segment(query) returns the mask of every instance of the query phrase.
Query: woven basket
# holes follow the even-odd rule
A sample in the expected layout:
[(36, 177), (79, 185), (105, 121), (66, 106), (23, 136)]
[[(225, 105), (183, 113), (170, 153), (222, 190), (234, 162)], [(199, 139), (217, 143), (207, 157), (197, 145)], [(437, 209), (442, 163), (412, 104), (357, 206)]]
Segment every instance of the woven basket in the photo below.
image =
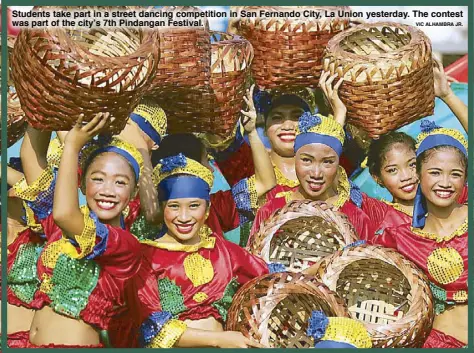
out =
[[(260, 88), (267, 89), (284, 86), (301, 86), (317, 88), (322, 67), (321, 62), (326, 45), (333, 36), (349, 27), (349, 18), (327, 18), (323, 16), (321, 19), (303, 18), (240, 18), (237, 27), (237, 31), (251, 42), (255, 51), (255, 59), (252, 69), (253, 77)], [(303, 10), (328, 11), (348, 10), (348, 7), (319, 7), (315, 6), (305, 7), (297, 6), (263, 7), (251, 6), (237, 8), (238, 10), (255, 11), (263, 10), (270, 11), (289, 11), (296, 10), (302, 12)]]
[(265, 275), (255, 278), (241, 287), (234, 297), (228, 312), (226, 330), (239, 331), (245, 336), (272, 348), (307, 348), (314, 347), (314, 340), (306, 335), (309, 319), (313, 310), (321, 310), (328, 316), (348, 317), (348, 312), (341, 299), (325, 286), (315, 281), (313, 277), (286, 272)]
[[(7, 106), (8, 110), (7, 119), (7, 126), (8, 142), (7, 146), (9, 147), (15, 143), (24, 135), (27, 125), (25, 114), (21, 108), (20, 102), (17, 95), (12, 88), (7, 95)], [(1, 124), (0, 126), (0, 135), (1, 133)]]
[(337, 72), (345, 80), (339, 90), (339, 94), (347, 109), (348, 122), (365, 130), (374, 138), (421, 118), (434, 114), (434, 88), (431, 44), (429, 38), (420, 30), (412, 26), (386, 22), (375, 23), (359, 25), (337, 35), (329, 41), (323, 63), (323, 71)]
[(211, 31), (209, 37), (211, 44), (211, 49), (209, 53), (210, 71), (211, 75), (209, 84), (201, 88), (177, 87), (173, 89), (164, 89), (158, 94), (154, 95), (154, 98), (167, 114), (168, 120), (168, 133), (187, 132), (207, 132), (226, 137), (232, 132), (240, 115), (240, 110), (244, 108), (244, 103), (243, 99), (250, 66), (253, 58), (253, 50), (251, 44), (246, 40), (238, 36), (220, 32)]
[(339, 294), (345, 301), (352, 317), (364, 323), (372, 339), (373, 347), (422, 347), (432, 327), (434, 315), (432, 294), (424, 274), (417, 267), (394, 250), (377, 246), (364, 245), (345, 249), (323, 259), (316, 265), (318, 269), (317, 278), (331, 289)]
[(86, 122), (100, 112), (109, 112), (112, 118), (107, 130), (113, 133), (119, 133), (126, 124), (126, 120), (143, 95), (144, 89), (151, 82), (159, 60), (159, 42), (157, 36), (153, 34), (144, 35), (141, 31), (122, 28), (115, 30), (92, 29), (88, 31), (56, 29), (24, 30), (19, 33), (12, 57), (12, 74), (16, 89), (29, 123), (36, 128), (46, 130), (69, 130), (75, 123), (78, 116), (83, 113)]
[(322, 258), (331, 254), (358, 239), (357, 233), (345, 215), (331, 209), (324, 210), (319, 207), (318, 202), (305, 200), (303, 201), (292, 201), (267, 219), (254, 236), (250, 243), (250, 251), (268, 262), (278, 262), (284, 264), (289, 271), (300, 272), (317, 262)]

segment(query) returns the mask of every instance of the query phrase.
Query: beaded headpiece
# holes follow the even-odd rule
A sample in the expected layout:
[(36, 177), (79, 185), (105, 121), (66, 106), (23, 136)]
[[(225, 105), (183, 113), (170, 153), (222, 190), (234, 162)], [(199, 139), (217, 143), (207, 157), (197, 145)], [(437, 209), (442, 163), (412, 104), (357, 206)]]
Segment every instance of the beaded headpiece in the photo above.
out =
[(307, 335), (314, 338), (315, 342), (315, 348), (372, 348), (372, 343), (369, 335), (366, 329), (362, 323), (354, 319), (342, 317), (328, 317), (321, 311), (313, 311), (309, 321)]
[(445, 128), (436, 125), (435, 121), (423, 120), (421, 122), (421, 133), (418, 135), (416, 147), (417, 148), (416, 155), (418, 156), (425, 151), (438, 146), (451, 146), (459, 149), (463, 154), (467, 156), (468, 144), (466, 139), (462, 133), (458, 130)]
[(141, 173), (143, 169), (143, 159), (141, 154), (135, 146), (115, 136), (113, 137), (107, 137), (101, 136), (97, 139), (92, 141), (84, 146), (81, 152), (79, 161), (82, 172), (84, 172), (85, 167), (97, 156), (102, 153), (111, 152), (119, 154), (127, 160), (132, 167), (136, 178), (136, 182), (138, 182)]
[[(456, 148), (462, 152), (467, 158), (468, 154), (468, 144), (466, 139), (462, 133), (455, 129), (442, 128), (442, 127), (436, 125), (435, 121), (423, 120), (421, 122), (421, 133), (417, 136), (416, 155), (417, 157), (427, 150), (440, 146), (451, 146)], [(412, 226), (416, 228), (423, 228), (425, 224), (427, 209), (426, 200), (421, 190), (421, 186), (419, 184), (418, 187), (414, 202), (414, 206), (412, 222)]]
[(159, 200), (164, 201), (171, 199), (198, 197), (209, 201), (210, 197), (210, 193), (213, 183), (213, 173), (197, 161), (186, 158), (181, 152), (180, 154), (161, 159), (159, 163), (155, 167), (153, 173), (154, 182), (158, 187), (159, 191)]
[(282, 89), (273, 89), (269, 91), (256, 89), (255, 87), (253, 98), (254, 104), (258, 114), (263, 114), (266, 118), (271, 110), (277, 106), (287, 104), (301, 107), (305, 111), (314, 112), (316, 108), (316, 101), (315, 96), (312, 90), (308, 88)]
[(131, 119), (158, 145), (161, 141), (162, 137), (166, 134), (167, 126), (167, 122), (166, 115), (163, 109), (159, 107), (156, 103), (146, 101), (139, 104), (130, 116)]
[(313, 143), (319, 143), (324, 144), (330, 147), (340, 156), (342, 152), (342, 147), (344, 142), (345, 134), (343, 127), (335, 120), (331, 116), (327, 117), (319, 114), (314, 115), (306, 111), (299, 119), (294, 148), (295, 152), (300, 148), (305, 145)]
[(63, 147), (61, 142), (58, 137), (55, 137), (55, 138), (51, 140), (49, 146), (48, 145), (47, 157), (47, 161), (50, 166), (58, 168), (59, 166), (63, 150)]

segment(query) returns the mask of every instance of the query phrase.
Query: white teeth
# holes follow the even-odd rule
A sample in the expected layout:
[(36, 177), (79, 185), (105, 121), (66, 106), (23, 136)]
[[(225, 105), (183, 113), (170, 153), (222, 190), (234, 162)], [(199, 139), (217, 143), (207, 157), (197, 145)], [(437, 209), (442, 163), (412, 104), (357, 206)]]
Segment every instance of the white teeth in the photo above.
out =
[(99, 201), (98, 204), (102, 207), (113, 207), (114, 205), (115, 204), (111, 202)]
[(435, 192), (441, 197), (449, 197), (451, 194), (451, 192), (439, 191)]

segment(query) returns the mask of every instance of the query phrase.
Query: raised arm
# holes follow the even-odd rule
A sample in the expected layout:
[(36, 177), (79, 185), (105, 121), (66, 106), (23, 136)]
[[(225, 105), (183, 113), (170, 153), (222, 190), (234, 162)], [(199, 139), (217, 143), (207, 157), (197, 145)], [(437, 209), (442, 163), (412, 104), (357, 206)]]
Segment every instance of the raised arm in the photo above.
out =
[(257, 113), (253, 101), (253, 92), (256, 85), (252, 85), (252, 87), (247, 91), (247, 95), (244, 99), (248, 107), (248, 111), (241, 110), (241, 112), (244, 116), (242, 123), (245, 130), (248, 133), (249, 141), (251, 148), (255, 171), (255, 185), (258, 198), (276, 186), (276, 178), (272, 162), (266, 149), (257, 132), (256, 125)]
[(332, 110), (334, 119), (344, 126), (346, 121), (347, 108), (346, 107), (339, 97), (338, 90), (341, 85), (343, 81), (343, 77), (339, 79), (336, 84), (333, 85), (334, 80), (338, 77), (338, 74), (333, 74), (331, 77), (329, 71), (325, 71), (321, 76), (320, 80), (319, 85), (324, 94), (326, 102), (330, 109)]
[(47, 152), (51, 136), (51, 132), (43, 131), (38, 130), (29, 125), (24, 136), (20, 151), (22, 166), (25, 178), (28, 185), (29, 185), (36, 181), (47, 167)]
[(24, 174), (20, 172), (9, 166), (7, 166), (7, 184), (10, 186), (12, 186), (22, 179), (24, 176)]
[(71, 239), (75, 239), (75, 236), (81, 234), (85, 226), (83, 216), (80, 210), (78, 191), (78, 173), (77, 173), (79, 154), (84, 145), (102, 130), (108, 120), (109, 114), (98, 113), (89, 123), (82, 125), (82, 114), (79, 118), (76, 124), (70, 132), (66, 136), (54, 193), (53, 212), (53, 218), (55, 222), (62, 230), (64, 235)]
[(153, 169), (149, 150), (140, 127), (133, 121), (129, 119), (125, 128), (119, 136), (121, 138), (135, 146), (141, 154), (144, 162), (143, 170), (139, 179), (139, 187), (140, 209), (145, 217), (146, 221), (156, 225), (161, 222), (163, 218), (160, 206), (158, 200), (157, 190), (153, 182)]
[(434, 68), (433, 66), (435, 95), (445, 102), (445, 103), (450, 109), (457, 118), (463, 127), (466, 132), (468, 132), (468, 108), (460, 98), (456, 96), (450, 87), (448, 80), (441, 61), (437, 58), (433, 57)]

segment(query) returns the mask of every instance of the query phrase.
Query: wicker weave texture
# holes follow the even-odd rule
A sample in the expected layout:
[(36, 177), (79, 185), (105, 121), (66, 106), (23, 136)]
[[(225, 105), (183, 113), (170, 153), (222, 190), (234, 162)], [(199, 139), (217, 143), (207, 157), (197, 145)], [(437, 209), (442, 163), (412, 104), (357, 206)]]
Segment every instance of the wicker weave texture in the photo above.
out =
[(370, 137), (374, 138), (426, 116), (432, 115), (434, 111), (434, 89), (431, 42), (422, 31), (412, 26), (388, 22), (380, 22), (369, 24), (361, 24), (339, 34), (329, 41), (323, 61), (323, 70), (338, 74), (345, 79), (339, 90), (341, 99), (347, 107), (348, 122), (367, 131)]
[(243, 109), (245, 90), (248, 79), (250, 66), (253, 59), (253, 49), (250, 42), (238, 36), (220, 32), (210, 31), (207, 35), (207, 39), (211, 43), (209, 51), (203, 54), (205, 58), (209, 58), (210, 81), (200, 86), (191, 87), (177, 86), (169, 86), (159, 90), (154, 94), (154, 98), (165, 111), (168, 118), (168, 133), (187, 132), (207, 132), (223, 136), (229, 135), (233, 130), (240, 115), (240, 110)]
[(245, 336), (272, 348), (307, 348), (314, 347), (314, 340), (306, 335), (309, 318), (313, 310), (322, 310), (326, 315), (348, 317), (348, 313), (340, 298), (325, 286), (315, 281), (313, 277), (287, 272), (283, 272), (260, 276), (242, 286), (236, 294), (229, 309), (226, 330), (239, 331)]
[(150, 83), (155, 73), (159, 59), (159, 38), (152, 34), (145, 34), (140, 31), (123, 28), (114, 30), (106, 30), (97, 28), (89, 30), (40, 29), (20, 31), (14, 48), (12, 58), (12, 75), (22, 107), (30, 124), (38, 129), (49, 130), (69, 130), (75, 123), (78, 116), (83, 113), (86, 122), (99, 112), (110, 112), (111, 120), (108, 130), (114, 133), (120, 132), (125, 125), (126, 120), (143, 95), (145, 89)]
[(383, 348), (422, 347), (432, 327), (434, 318), (433, 299), (426, 277), (416, 266), (394, 250), (377, 246), (362, 245), (355, 247), (349, 247), (323, 259), (314, 266), (318, 268), (317, 278), (331, 289), (339, 294), (345, 301), (353, 318), (358, 319), (364, 323), (372, 339), (373, 346)]
[(285, 265), (289, 271), (298, 272), (304, 270), (320, 260), (358, 239), (356, 231), (345, 215), (330, 208), (324, 209), (315, 201), (303, 200), (305, 201), (292, 201), (267, 219), (253, 238), (250, 244), (250, 251), (254, 254), (261, 257), (267, 262), (279, 262)]
[[(321, 62), (327, 42), (334, 36), (349, 27), (349, 20), (345, 18), (328, 18), (324, 17), (320, 19), (310, 18), (240, 18), (237, 27), (238, 32), (252, 43), (255, 51), (255, 61), (252, 67), (253, 77), (260, 88), (268, 89), (285, 86), (301, 86), (317, 88), (322, 67)], [(235, 8), (236, 10), (257, 11), (263, 9), (267, 11), (287, 11), (298, 10), (301, 14), (304, 10), (323, 11), (329, 11), (348, 10), (348, 7), (284, 6), (261, 7), (253, 6)]]

